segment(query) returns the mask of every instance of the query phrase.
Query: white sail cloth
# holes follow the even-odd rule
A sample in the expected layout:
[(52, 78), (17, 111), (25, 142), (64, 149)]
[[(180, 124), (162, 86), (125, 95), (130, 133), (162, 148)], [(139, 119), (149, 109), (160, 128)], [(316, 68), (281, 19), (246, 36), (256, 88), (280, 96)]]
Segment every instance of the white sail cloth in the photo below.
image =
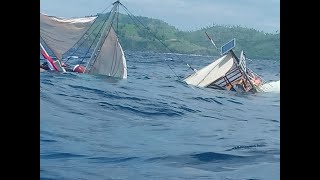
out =
[(45, 41), (46, 45), (53, 51), (57, 58), (61, 60), (61, 56), (71, 48), (85, 33), (90, 27), (90, 26), (94, 21), (96, 17), (76, 18), (67, 19), (50, 16), (40, 13), (40, 34), (41, 38)]
[(200, 87), (206, 87), (220, 78), (226, 75), (227, 72), (233, 67), (234, 63), (234, 59), (231, 53), (228, 53), (215, 61), (212, 63), (199, 70), (185, 79), (184, 80), (186, 83), (192, 85)]
[[(62, 59), (62, 55), (74, 46), (85, 34), (89, 29), (94, 22), (97, 17), (75, 18), (67, 19), (50, 16), (40, 13), (40, 35), (46, 44), (53, 52), (60, 61)], [(114, 77), (123, 78), (127, 78), (127, 70), (126, 59), (122, 48), (116, 35), (116, 33), (112, 27), (114, 16), (115, 18), (114, 11), (107, 21), (108, 23), (103, 27), (106, 34), (100, 35), (100, 43), (96, 44), (95, 50), (95, 54), (88, 60), (90, 67), (86, 69), (85, 73), (92, 74), (100, 74)], [(115, 6), (113, 10), (116, 10)]]

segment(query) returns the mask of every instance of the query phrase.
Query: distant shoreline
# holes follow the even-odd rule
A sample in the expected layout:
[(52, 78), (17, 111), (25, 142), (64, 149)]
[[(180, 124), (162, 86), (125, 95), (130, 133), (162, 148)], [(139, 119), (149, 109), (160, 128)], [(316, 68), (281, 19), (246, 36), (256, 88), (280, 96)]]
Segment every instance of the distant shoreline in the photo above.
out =
[[(171, 25), (161, 20), (142, 16), (136, 16), (137, 19), (149, 29), (147, 30), (142, 27), (137, 27), (129, 16), (120, 13), (117, 33), (120, 42), (124, 50), (137, 51), (167, 53), (192, 54), (215, 56), (220, 56), (220, 49), (215, 49), (208, 38), (206, 37), (205, 32), (209, 34), (219, 48), (231, 39), (236, 38), (236, 47), (234, 50), (237, 55), (243, 50), (244, 50), (248, 58), (253, 59), (267, 59), (280, 60), (280, 32), (276, 33), (267, 33), (251, 28), (243, 27), (239, 25), (232, 26), (230, 25), (214, 25), (198, 29), (200, 30), (188, 31), (182, 31)], [(88, 17), (98, 16), (97, 15), (85, 16)], [(102, 25), (101, 21), (97, 26)], [(93, 38), (96, 34), (92, 34)], [(162, 44), (165, 44), (165, 48)], [(161, 44), (158, 40), (162, 42)]]

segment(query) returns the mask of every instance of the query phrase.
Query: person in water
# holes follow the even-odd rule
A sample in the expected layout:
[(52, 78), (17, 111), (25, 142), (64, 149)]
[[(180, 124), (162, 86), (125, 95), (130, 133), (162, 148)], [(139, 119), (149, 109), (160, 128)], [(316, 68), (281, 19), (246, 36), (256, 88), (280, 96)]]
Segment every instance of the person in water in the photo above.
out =
[[(68, 66), (66, 64), (62, 63), (62, 67), (68, 72), (72, 72), (83, 73), (85, 72), (85, 67), (82, 66), (78, 64), (73, 67), (72, 69), (70, 68), (68, 68)], [(47, 62), (42, 63), (44, 64), (40, 64), (40, 71), (41, 69), (46, 70), (50, 70), (50, 68)]]
[(76, 64), (72, 70), (74, 72), (80, 73), (84, 73), (85, 71), (85, 67), (82, 66), (78, 64), (77, 65)]
[(42, 63), (44, 64), (40, 64), (40, 68), (44, 70), (50, 70), (50, 69), (47, 62)]
[(227, 83), (225, 86), (227, 90), (236, 91), (248, 92), (252, 89), (247, 79), (243, 76), (240, 77), (240, 78), (232, 82)]

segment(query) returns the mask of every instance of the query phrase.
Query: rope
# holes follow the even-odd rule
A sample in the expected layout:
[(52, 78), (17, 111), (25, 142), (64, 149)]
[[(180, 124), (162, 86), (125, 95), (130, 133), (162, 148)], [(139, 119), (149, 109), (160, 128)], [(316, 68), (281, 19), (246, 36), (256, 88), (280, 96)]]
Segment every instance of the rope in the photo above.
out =
[[(147, 28), (148, 33), (151, 35), (157, 40), (166, 48), (172, 53), (174, 53), (169, 47), (164, 44), (161, 40), (156, 37), (156, 35), (151, 32), (145, 25), (130, 12), (124, 5), (120, 3), (120, 5), (122, 5), (124, 9), (127, 13), (129, 17), (130, 17), (140, 30), (142, 29), (137, 25), (136, 21), (138, 21), (146, 30)], [(181, 79), (175, 72), (171, 66), (167, 63), (166, 63), (170, 69), (179, 80), (181, 80)], [(191, 69), (194, 71), (196, 70), (193, 68), (188, 64), (183, 61), (183, 59), (181, 59), (178, 55), (178, 59), (180, 60), (185, 64)], [(132, 15), (135, 19), (135, 21), (132, 17)], [(165, 61), (167, 61), (166, 58)]]
[[(89, 35), (87, 35), (87, 34), (95, 23), (98, 18), (98, 16), (93, 22), (88, 29), (84, 34), (70, 49), (70, 50), (63, 54), (66, 54), (80, 42), (80, 40), (83, 40), (83, 42), (79, 45), (78, 46), (69, 56), (73, 56), (85, 42), (85, 40), (89, 38), (94, 32), (98, 27), (98, 26), (95, 27)], [(108, 8), (110, 8), (112, 4), (110, 5), (101, 12), (101, 14), (105, 12)], [(70, 57), (64, 62), (66, 63), (71, 59)], [(88, 36), (84, 38), (84, 39), (82, 38), (86, 35)], [(83, 61), (82, 59), (81, 64)]]

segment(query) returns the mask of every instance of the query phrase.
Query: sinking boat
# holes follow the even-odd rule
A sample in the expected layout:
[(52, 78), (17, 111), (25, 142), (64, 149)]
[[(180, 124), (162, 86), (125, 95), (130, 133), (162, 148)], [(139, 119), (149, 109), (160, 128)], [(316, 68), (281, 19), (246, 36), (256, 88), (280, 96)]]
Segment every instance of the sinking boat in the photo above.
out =
[[(115, 1), (110, 12), (106, 13), (100, 13), (93, 17), (73, 18), (69, 19), (46, 15), (47, 14), (40, 13), (40, 52), (46, 61), (50, 70), (64, 72), (68, 69), (72, 71), (78, 70), (80, 72), (90, 74), (97, 74), (126, 79), (127, 77), (127, 67), (125, 55), (117, 36), (116, 30), (118, 23), (119, 5), (122, 4), (118, 1)], [(80, 64), (76, 64), (73, 68), (66, 63), (75, 56)]]
[[(263, 85), (267, 82), (263, 78), (246, 66), (246, 57), (244, 51), (241, 51), (240, 58), (236, 56), (233, 50), (236, 44), (236, 39), (234, 38), (221, 47), (221, 56), (213, 62), (199, 70), (195, 70), (195, 72), (184, 79), (187, 84), (203, 88), (211, 88), (215, 89), (235, 91), (240, 92), (264, 92)], [(216, 46), (209, 36), (208, 37), (211, 41), (216, 48)]]

